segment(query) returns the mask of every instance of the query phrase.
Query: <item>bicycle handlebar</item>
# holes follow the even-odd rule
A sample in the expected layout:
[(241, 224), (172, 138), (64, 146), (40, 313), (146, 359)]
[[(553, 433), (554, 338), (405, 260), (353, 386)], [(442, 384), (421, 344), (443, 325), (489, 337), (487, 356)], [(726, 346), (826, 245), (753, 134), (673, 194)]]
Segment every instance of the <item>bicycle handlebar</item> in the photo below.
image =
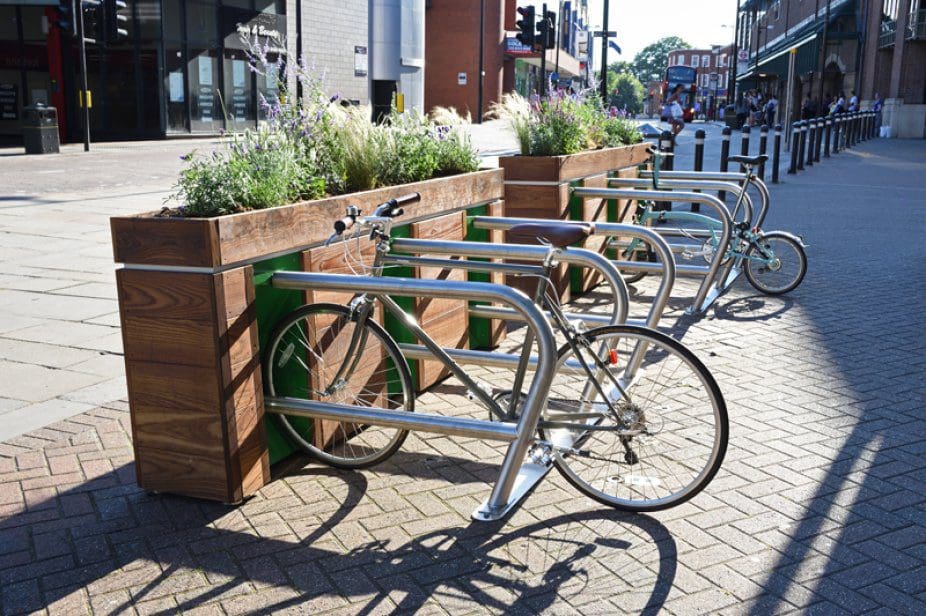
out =
[(377, 206), (372, 217), (361, 217), (361, 210), (356, 206), (348, 205), (346, 216), (334, 222), (334, 233), (327, 241), (326, 246), (356, 224), (358, 220), (363, 224), (385, 218), (394, 218), (404, 214), (404, 209), (400, 206), (417, 202), (421, 199), (420, 193), (414, 192), (385, 201)]

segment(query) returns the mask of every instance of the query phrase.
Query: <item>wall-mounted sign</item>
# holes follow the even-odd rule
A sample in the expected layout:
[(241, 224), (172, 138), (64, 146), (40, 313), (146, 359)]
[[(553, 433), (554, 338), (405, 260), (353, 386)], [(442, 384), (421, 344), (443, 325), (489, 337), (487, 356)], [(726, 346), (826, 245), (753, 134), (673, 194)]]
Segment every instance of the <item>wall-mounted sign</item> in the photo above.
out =
[(457, 79), (458, 85), (467, 85), (467, 73), (465, 72), (459, 72), (457, 76)]
[(505, 37), (505, 53), (510, 56), (531, 57), (539, 57), (539, 53), (536, 52), (513, 37)]
[(18, 106), (18, 90), (16, 84), (0, 83), (0, 120), (18, 120), (19, 115)]
[(368, 73), (368, 54), (366, 46), (354, 46), (354, 73), (356, 77), (365, 77)]

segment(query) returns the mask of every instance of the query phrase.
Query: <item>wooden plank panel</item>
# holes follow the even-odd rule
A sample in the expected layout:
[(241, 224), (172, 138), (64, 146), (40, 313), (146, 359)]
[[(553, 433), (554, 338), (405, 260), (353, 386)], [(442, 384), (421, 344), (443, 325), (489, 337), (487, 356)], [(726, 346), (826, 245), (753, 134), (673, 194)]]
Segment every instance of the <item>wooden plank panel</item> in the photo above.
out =
[(115, 261), (125, 263), (176, 265), (211, 267), (258, 259), (282, 252), (296, 250), (322, 242), (330, 236), (333, 221), (343, 216), (346, 204), (354, 204), (369, 212), (375, 204), (413, 192), (419, 192), (423, 198), (419, 203), (406, 207), (406, 218), (436, 215), (465, 206), (490, 202), (503, 196), (503, 171), (497, 169), (441, 178), (264, 210), (206, 219), (157, 218), (152, 215), (111, 218)]
[[(490, 319), (490, 343), (493, 347), (499, 344), (505, 339), (507, 332), (507, 322), (500, 319)], [(488, 206), (487, 211), (488, 216), (498, 217), (504, 215), (504, 209), (505, 205), (503, 201), (498, 201)], [(501, 230), (489, 230), (489, 240), (493, 243), (504, 243), (505, 239), (505, 232)], [(496, 284), (505, 284), (505, 275), (499, 272), (490, 273), (490, 281)], [(497, 259), (494, 261), (501, 261)]]
[[(452, 348), (468, 348), (469, 337), (468, 326), (469, 318), (466, 301), (441, 298), (414, 298), (415, 315), (422, 328), (437, 342), (443, 347)], [(462, 241), (465, 236), (465, 215), (459, 212), (422, 221), (411, 225), (412, 237), (423, 239)], [(449, 374), (440, 362), (416, 360), (418, 364), (416, 389), (422, 390), (432, 385)], [(430, 279), (460, 281), (466, 280), (466, 272), (459, 269), (447, 269), (435, 267), (415, 267), (415, 277), (422, 279)]]
[(126, 316), (123, 321), (124, 352), (127, 359), (142, 361), (157, 361), (189, 366), (216, 367), (217, 348), (213, 323), (204, 321), (188, 321)]
[(650, 144), (643, 143), (629, 146), (586, 151), (571, 155), (546, 157), (514, 156), (499, 158), (499, 165), (505, 172), (505, 181), (569, 181), (604, 172), (623, 168), (644, 162), (649, 158), (648, 149)]
[(249, 266), (224, 272), (215, 276), (217, 333), (220, 343), (220, 359), (222, 403), (219, 409), (226, 427), (225, 431), (230, 497), (236, 501), (252, 493), (269, 481), (269, 459), (263, 421), (264, 411), (262, 393), (260, 389), (260, 361), (258, 335), (254, 301), (253, 268)]
[(212, 267), (219, 265), (217, 230), (215, 219), (193, 219), (158, 217), (150, 215), (127, 217), (112, 217), (110, 223), (115, 263), (155, 264), (175, 266), (189, 266)]
[[(312, 272), (343, 274), (350, 274), (363, 272), (362, 267), (372, 267), (375, 255), (375, 244), (366, 237), (361, 237), (342, 243), (312, 248), (303, 252), (303, 266), (305, 271)], [(345, 305), (353, 298), (353, 293), (310, 290), (305, 292), (306, 303), (328, 302)], [(345, 250), (349, 251), (349, 255), (345, 255)]]
[[(582, 220), (586, 222), (607, 221), (607, 202), (600, 198), (587, 198), (582, 201)], [(575, 268), (579, 273), (580, 282), (579, 291), (584, 294), (601, 282), (601, 275), (585, 268)], [(583, 242), (582, 247), (602, 254), (605, 253), (607, 241), (605, 237), (593, 235)], [(595, 176), (587, 177), (580, 182), (580, 186), (592, 188), (607, 188), (607, 174), (600, 174)]]
[(237, 502), (231, 498), (225, 480), (225, 468), (221, 461), (205, 456), (182, 454), (170, 449), (166, 450), (153, 447), (136, 447), (136, 467), (140, 488), (151, 491), (177, 494), (229, 503)]
[(121, 269), (115, 271), (120, 305), (126, 313), (134, 317), (153, 317), (162, 319), (209, 320), (214, 312), (212, 293), (212, 276), (208, 274)]
[(529, 185), (506, 185), (505, 190), (504, 210), (507, 217), (523, 217), (553, 219), (568, 219), (569, 186), (567, 182), (556, 185), (533, 186)]

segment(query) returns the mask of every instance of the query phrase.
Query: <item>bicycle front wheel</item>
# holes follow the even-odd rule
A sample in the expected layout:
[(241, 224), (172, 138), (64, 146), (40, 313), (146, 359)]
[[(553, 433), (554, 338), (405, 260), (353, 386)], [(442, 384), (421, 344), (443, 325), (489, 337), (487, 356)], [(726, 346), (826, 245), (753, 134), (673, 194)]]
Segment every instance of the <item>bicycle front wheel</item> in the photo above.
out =
[(728, 439), (728, 420), (725, 404), (717, 384), (703, 364), (683, 345), (660, 332), (637, 326), (606, 326), (588, 331), (574, 348), (567, 345), (560, 349), (557, 370), (540, 428), (543, 438), (552, 444), (555, 466), (573, 486), (597, 501), (619, 509), (638, 512), (661, 510), (685, 502), (703, 489), (715, 475), (723, 461)]
[(744, 273), (750, 284), (760, 292), (770, 295), (781, 295), (794, 289), (802, 282), (807, 270), (807, 257), (802, 245), (788, 234), (777, 232), (770, 232), (760, 236), (752, 246), (745, 252)]
[[(356, 406), (398, 409), (413, 411), (414, 395), (409, 369), (395, 342), (379, 324), (368, 319), (361, 324), (348, 308), (334, 304), (314, 304), (301, 307), (283, 318), (271, 336), (264, 360), (263, 374), (268, 395), (287, 397)], [(363, 468), (385, 460), (399, 448), (407, 436), (406, 430), (346, 422), (317, 421), (310, 427), (300, 418), (278, 415), (279, 422), (284, 431), (300, 448), (321, 461), (339, 468)]]

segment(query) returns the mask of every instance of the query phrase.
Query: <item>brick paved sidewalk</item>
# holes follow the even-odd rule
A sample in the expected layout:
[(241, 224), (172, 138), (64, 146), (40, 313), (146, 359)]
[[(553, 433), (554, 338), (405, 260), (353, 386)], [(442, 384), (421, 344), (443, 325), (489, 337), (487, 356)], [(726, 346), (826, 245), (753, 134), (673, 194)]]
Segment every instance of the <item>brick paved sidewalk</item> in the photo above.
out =
[[(0, 611), (4, 613), (249, 613), (261, 611), (304, 613), (645, 613), (694, 614), (847, 613), (926, 614), (926, 431), (923, 415), (926, 365), (923, 222), (926, 147), (917, 141), (868, 143), (774, 189), (769, 226), (799, 231), (809, 243), (810, 271), (800, 289), (780, 299), (757, 295), (742, 281), (706, 316), (696, 320), (681, 315), (687, 301), (675, 299), (665, 324), (706, 362), (725, 393), (731, 417), (731, 442), (723, 468), (705, 492), (683, 506), (653, 515), (620, 515), (580, 496), (554, 472), (512, 517), (501, 524), (471, 524), (469, 514), (488, 493), (502, 455), (498, 448), (467, 439), (411, 436), (400, 453), (378, 468), (351, 474), (294, 459), (258, 496), (238, 508), (141, 492), (134, 482), (128, 413), (124, 403), (96, 409), (0, 445)], [(463, 407), (450, 384), (423, 401), (428, 409)], [(890, 219), (874, 221), (872, 214), (883, 195), (893, 198)], [(652, 291), (651, 281), (643, 281), (638, 299)]]

